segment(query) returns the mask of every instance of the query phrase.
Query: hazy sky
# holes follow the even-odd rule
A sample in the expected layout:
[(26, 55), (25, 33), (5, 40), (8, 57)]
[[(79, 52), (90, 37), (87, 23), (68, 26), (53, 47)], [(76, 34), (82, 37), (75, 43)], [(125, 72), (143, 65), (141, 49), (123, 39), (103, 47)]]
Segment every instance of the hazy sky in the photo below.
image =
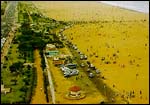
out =
[(122, 7), (134, 10), (146, 13), (149, 13), (149, 1), (100, 1), (100, 2), (109, 4)]

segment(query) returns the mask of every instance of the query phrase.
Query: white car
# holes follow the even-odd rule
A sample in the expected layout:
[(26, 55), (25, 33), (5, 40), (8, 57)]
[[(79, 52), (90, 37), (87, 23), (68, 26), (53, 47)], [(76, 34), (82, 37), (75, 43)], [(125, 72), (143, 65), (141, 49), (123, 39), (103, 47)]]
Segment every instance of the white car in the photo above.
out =
[(79, 70), (75, 69), (73, 69), (70, 74), (70, 76), (74, 75), (78, 75), (79, 74)]
[(82, 62), (80, 66), (82, 67), (85, 67), (85, 64), (83, 63)]
[(71, 71), (70, 70), (66, 70), (65, 72), (64, 70), (64, 75), (70, 75)]
[(69, 70), (69, 68), (64, 66), (59, 68), (64, 72)]
[(90, 72), (90, 68), (89, 69), (88, 67), (87, 72)]
[(100, 70), (96, 69), (96, 73), (99, 74), (100, 72)]
[(87, 60), (87, 56), (83, 54), (80, 54), (80, 59), (83, 60)]
[(92, 78), (94, 77), (94, 74), (93, 73), (89, 73), (89, 77)]
[(78, 75), (79, 73), (80, 72), (76, 69), (69, 69), (65, 71), (64, 74), (65, 77), (73, 76), (74, 75)]

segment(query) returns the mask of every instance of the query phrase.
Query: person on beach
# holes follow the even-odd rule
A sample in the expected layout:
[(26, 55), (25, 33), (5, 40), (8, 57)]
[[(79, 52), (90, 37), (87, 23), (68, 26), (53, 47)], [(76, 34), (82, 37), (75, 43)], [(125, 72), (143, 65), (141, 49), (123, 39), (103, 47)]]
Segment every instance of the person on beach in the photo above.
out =
[(140, 94), (141, 96), (142, 92), (140, 89)]
[(132, 93), (134, 94), (134, 89)]
[(42, 92), (42, 87), (40, 89)]
[(136, 75), (136, 80), (139, 75), (138, 72)]
[(114, 83), (113, 86), (114, 87), (115, 87)]

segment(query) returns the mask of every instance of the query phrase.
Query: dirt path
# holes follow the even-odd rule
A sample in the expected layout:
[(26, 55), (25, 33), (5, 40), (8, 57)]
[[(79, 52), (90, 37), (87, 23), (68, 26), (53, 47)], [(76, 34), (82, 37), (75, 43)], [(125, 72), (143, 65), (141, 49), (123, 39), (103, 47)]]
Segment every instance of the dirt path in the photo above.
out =
[(34, 52), (35, 60), (35, 65), (37, 69), (37, 84), (35, 92), (35, 94), (32, 98), (31, 104), (47, 104), (46, 99), (44, 92), (43, 76), (43, 74), (41, 66), (41, 58), (39, 52), (40, 51), (36, 49)]

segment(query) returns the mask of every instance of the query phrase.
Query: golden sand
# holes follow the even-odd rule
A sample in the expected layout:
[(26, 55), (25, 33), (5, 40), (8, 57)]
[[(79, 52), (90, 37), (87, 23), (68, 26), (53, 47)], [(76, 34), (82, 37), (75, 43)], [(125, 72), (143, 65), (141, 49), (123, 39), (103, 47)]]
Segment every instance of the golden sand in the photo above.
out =
[[(65, 31), (65, 33), (68, 37), (70, 40), (72, 36), (73, 38), (72, 42), (76, 44), (81, 51), (82, 52), (89, 56), (89, 60), (97, 67), (101, 70), (103, 75), (107, 78), (106, 83), (110, 85), (111, 88), (114, 84), (119, 91), (123, 92), (124, 89), (126, 93), (134, 90), (136, 98), (133, 98), (133, 103), (148, 103), (149, 91), (149, 80), (148, 55), (148, 46), (145, 46), (145, 44), (149, 45), (148, 44), (147, 34), (145, 30), (143, 31), (142, 32), (141, 25), (136, 25), (136, 27), (134, 22), (133, 29), (128, 29), (127, 33), (131, 33), (129, 34), (119, 34), (122, 32), (127, 30), (127, 27), (121, 28), (121, 32), (113, 30), (114, 32), (110, 29), (111, 25), (109, 24), (104, 25), (105, 28), (98, 30), (100, 25), (89, 24), (82, 27), (79, 25), (77, 25), (68, 30)], [(105, 57), (106, 61), (110, 61), (112, 63), (110, 64), (106, 64), (100, 60), (103, 57)], [(140, 90), (142, 90), (142, 99), (139, 99), (140, 95)], [(113, 54), (117, 54), (118, 58), (113, 57)], [(130, 60), (132, 61), (136, 61), (132, 64), (130, 64)], [(113, 61), (116, 61), (116, 64), (113, 64)], [(124, 68), (120, 65), (125, 65), (125, 67)], [(69, 35), (71, 34), (72, 32), (74, 36)], [(94, 31), (95, 29), (97, 27), (97, 31)], [(94, 56), (90, 57), (90, 54)], [(94, 57), (97, 55), (99, 57)], [(95, 56), (92, 54), (95, 53)], [(79, 29), (80, 27), (80, 31), (78, 31)], [(116, 52), (119, 51), (119, 53)], [(110, 31), (105, 31), (108, 30)], [(97, 35), (100, 34), (102, 35)]]
[(149, 16), (142, 15), (139, 13), (122, 9), (121, 9), (118, 7), (111, 7), (113, 6), (103, 4), (98, 2), (92, 1), (79, 1), (75, 2), (71, 1), (43, 1), (37, 1), (39, 2), (34, 2), (34, 3), (42, 12), (43, 13), (51, 18), (58, 20), (67, 21), (94, 21), (103, 20), (114, 20), (112, 19), (119, 20), (124, 20), (122, 19), (129, 20), (138, 19), (142, 19)]
[[(69, 39), (73, 38), (72, 42), (77, 45), (80, 50), (88, 56), (90, 61), (98, 68), (102, 71), (102, 75), (106, 76), (106, 82), (111, 88), (114, 84), (116, 89), (122, 93), (126, 95), (131, 91), (134, 91), (135, 97), (131, 99), (132, 103), (149, 103), (149, 49), (149, 19), (149, 15), (147, 14), (135, 12), (99, 3), (95, 2), (73, 2), (35, 2), (36, 6), (40, 8), (46, 15), (50, 17), (58, 20), (69, 21), (102, 21), (98, 23), (91, 23), (74, 25), (72, 28), (66, 30), (64, 33), (67, 37)], [(65, 91), (71, 84), (71, 80), (66, 87), (64, 85)], [(69, 101), (61, 100), (60, 104), (64, 102), (69, 103)], [(105, 62), (100, 59), (105, 56)], [(105, 64), (106, 61), (110, 61), (111, 64)], [(59, 75), (54, 79), (59, 79)], [(65, 82), (68, 82), (64, 79), (61, 79)], [(58, 91), (63, 88), (57, 88)], [(96, 99), (94, 98), (91, 97), (91, 101), (92, 100)], [(117, 63), (112, 63), (115, 61)], [(97, 55), (97, 57), (94, 56)]]

